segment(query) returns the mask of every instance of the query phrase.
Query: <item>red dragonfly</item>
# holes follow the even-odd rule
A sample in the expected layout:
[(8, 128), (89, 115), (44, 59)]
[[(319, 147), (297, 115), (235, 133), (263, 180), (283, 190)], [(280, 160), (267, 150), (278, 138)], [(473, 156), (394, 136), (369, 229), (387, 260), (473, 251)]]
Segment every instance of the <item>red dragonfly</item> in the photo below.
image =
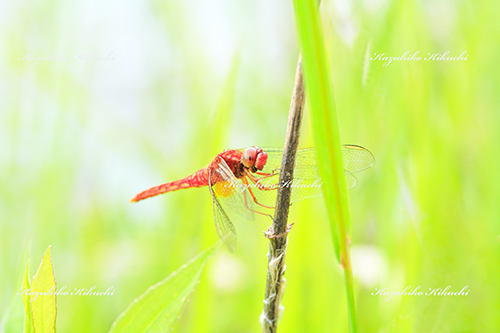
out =
[[(151, 188), (136, 195), (130, 202), (135, 202), (161, 194), (187, 188), (208, 186), (212, 199), (216, 229), (220, 237), (226, 246), (231, 252), (235, 252), (237, 235), (235, 227), (222, 207), (221, 202), (228, 206), (237, 213), (248, 219), (253, 219), (254, 213), (269, 215), (274, 208), (279, 180), (279, 174), (283, 150), (276, 148), (261, 148), (253, 146), (245, 149), (227, 150), (217, 155), (208, 166), (182, 179), (167, 183)], [(291, 203), (305, 199), (322, 195), (321, 186), (321, 180), (319, 176), (314, 148), (306, 148), (297, 150), (293, 180), (292, 184), (285, 184), (280, 186), (292, 186)], [(348, 188), (356, 186), (357, 181), (353, 174), (368, 168), (374, 164), (374, 158), (370, 151), (360, 146), (354, 145), (342, 145), (344, 167)]]

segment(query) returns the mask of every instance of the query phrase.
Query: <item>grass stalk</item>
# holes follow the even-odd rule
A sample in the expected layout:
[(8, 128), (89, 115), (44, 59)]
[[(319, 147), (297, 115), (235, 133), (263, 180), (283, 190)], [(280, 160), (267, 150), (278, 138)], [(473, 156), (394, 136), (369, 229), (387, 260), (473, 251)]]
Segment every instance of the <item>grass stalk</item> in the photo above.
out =
[(349, 236), (350, 218), (348, 194), (343, 166), (339, 130), (332, 85), (330, 80), (331, 76), (326, 53), (321, 23), (316, 0), (294, 0), (295, 12), (299, 43), (302, 49), (304, 67), (305, 81), (307, 88), (313, 134), (318, 157), (319, 170), (323, 184), (322, 188), (330, 222), (333, 243), (337, 257), (344, 271), (348, 305), (349, 322), (351, 332), (357, 332), (352, 273), (349, 250), (350, 240)]
[[(276, 209), (272, 224), (265, 234), (270, 241), (268, 256), (268, 267), (266, 288), (263, 311), (260, 317), (261, 328), (264, 333), (273, 333), (277, 332), (277, 324), (282, 312), (280, 306), (281, 300), (286, 282), (283, 276), (285, 269), (285, 258), (287, 242), (287, 235), (290, 230), (291, 226), (287, 224), (290, 202), (291, 190), (291, 186), (279, 186), (277, 193)], [(301, 121), (305, 98), (301, 62), (301, 57), (299, 56), (296, 72), (293, 94), (290, 108), (282, 162), (280, 174), (279, 184), (285, 184), (292, 181), (296, 155), (299, 139)]]

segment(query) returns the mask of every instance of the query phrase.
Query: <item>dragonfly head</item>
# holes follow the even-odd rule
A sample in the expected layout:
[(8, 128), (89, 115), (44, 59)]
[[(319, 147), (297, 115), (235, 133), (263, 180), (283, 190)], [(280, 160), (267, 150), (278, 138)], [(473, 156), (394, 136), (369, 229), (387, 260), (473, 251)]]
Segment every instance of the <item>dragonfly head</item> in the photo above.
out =
[(262, 150), (261, 148), (255, 147), (250, 147), (245, 150), (245, 151), (242, 158), (242, 163), (243, 161), (244, 166), (250, 169), (262, 170), (264, 167), (267, 161), (267, 153)]

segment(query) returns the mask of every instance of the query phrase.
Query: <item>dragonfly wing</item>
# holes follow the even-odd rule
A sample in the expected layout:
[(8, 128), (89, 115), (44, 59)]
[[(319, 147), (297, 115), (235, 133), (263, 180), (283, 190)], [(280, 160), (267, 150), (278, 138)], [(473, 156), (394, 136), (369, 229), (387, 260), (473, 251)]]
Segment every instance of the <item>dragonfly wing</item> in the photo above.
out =
[(321, 190), (322, 182), (319, 173), (317, 162), (315, 149), (311, 148), (306, 148), (304, 149), (299, 149), (297, 153), (294, 172), (294, 188), (292, 189), (291, 202), (301, 201), (302, 200), (322, 196), (322, 188)]
[(215, 173), (213, 188), (214, 193), (218, 199), (238, 214), (246, 218), (251, 220), (254, 218), (253, 207), (253, 202), (248, 190), (248, 186), (243, 183), (241, 179), (236, 178), (224, 159), (220, 158)]
[(234, 252), (236, 248), (237, 239), (237, 235), (236, 230), (233, 224), (223, 209), (212, 186), (211, 181), (211, 171), (209, 171), (209, 189), (211, 194), (213, 205), (215, 225), (219, 236), (227, 248), (230, 252)]
[(357, 184), (357, 180), (355, 176), (351, 173), (349, 171), (345, 171), (345, 175), (346, 179), (347, 188), (350, 189), (354, 188)]
[(373, 154), (368, 150), (360, 146), (354, 145), (343, 145), (342, 148), (343, 154), (344, 168), (347, 172), (354, 173), (364, 170), (373, 166), (375, 160)]
[[(317, 197), (322, 195), (321, 184), (317, 162), (316, 152), (314, 148), (306, 148), (297, 150), (296, 160), (295, 163), (293, 187), (291, 198), (291, 203), (310, 198)], [(375, 160), (370, 151), (360, 146), (354, 145), (342, 145), (343, 160), (347, 187), (350, 189), (357, 185), (357, 178), (352, 174), (367, 169), (373, 165)], [(268, 172), (275, 170), (276, 176), (276, 184), (278, 181), (283, 150), (276, 148), (263, 148), (268, 154), (268, 161), (263, 171)]]
[[(290, 184), (282, 184), (282, 186), (292, 186), (291, 203), (315, 197), (322, 196), (321, 181), (316, 160), (316, 156), (315, 149), (311, 148), (306, 148), (304, 149), (298, 149), (295, 162), (293, 182)], [(271, 179), (273, 183), (278, 184), (279, 180), (279, 173), (281, 166), (281, 162), (284, 150), (276, 148), (262, 148), (268, 155), (268, 159), (263, 172), (272, 173), (274, 170), (275, 174)], [(273, 190), (275, 202), (276, 192)]]

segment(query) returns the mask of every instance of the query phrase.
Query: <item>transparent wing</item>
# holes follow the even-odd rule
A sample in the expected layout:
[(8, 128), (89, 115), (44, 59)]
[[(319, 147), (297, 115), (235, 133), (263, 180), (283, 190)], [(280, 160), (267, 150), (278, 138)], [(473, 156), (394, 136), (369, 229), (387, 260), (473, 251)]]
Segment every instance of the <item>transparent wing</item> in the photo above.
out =
[(209, 189), (211, 194), (213, 205), (215, 225), (219, 236), (227, 248), (230, 252), (234, 252), (236, 248), (237, 239), (237, 235), (236, 230), (233, 224), (223, 209), (213, 188), (212, 179), (212, 174), (209, 170)]
[[(367, 149), (361, 146), (348, 144), (342, 146), (344, 169), (351, 173), (355, 173), (364, 170), (373, 166), (375, 160), (373, 154)], [(307, 175), (311, 172), (310, 169), (313, 168), (317, 171), (317, 163), (316, 152), (314, 148), (302, 148), (297, 151), (295, 166), (296, 170), (294, 175), (298, 175), (303, 174)], [(262, 148), (268, 155), (268, 160), (263, 171), (268, 172), (274, 170), (278, 171), (281, 167), (281, 162), (283, 153), (283, 149), (271, 147)]]
[[(212, 182), (211, 191), (214, 201), (214, 211), (218, 208), (224, 213), (224, 217), (230, 222), (219, 204), (222, 202), (244, 218), (253, 219), (254, 212), (267, 215), (271, 214), (276, 202), (276, 195), (279, 182), (279, 174), (283, 152), (280, 148), (262, 148), (268, 155), (267, 162), (263, 170), (253, 174), (254, 180), (247, 177), (240, 179), (236, 178), (225, 161), (221, 158), (215, 171), (215, 175), (211, 177)], [(282, 186), (292, 186), (291, 203), (323, 195), (321, 188), (322, 183), (319, 175), (315, 149), (311, 148), (297, 150), (293, 181), (289, 184), (282, 184)], [(353, 174), (372, 166), (374, 162), (373, 155), (365, 148), (354, 145), (342, 145), (346, 182), (349, 189), (356, 186), (357, 180)], [(218, 231), (225, 229), (218, 227)]]
[(221, 157), (218, 162), (218, 166), (215, 172), (215, 176), (213, 178), (214, 183), (212, 187), (216, 196), (220, 202), (222, 202), (239, 215), (251, 220), (254, 219), (253, 201), (249, 192), (248, 191), (248, 186), (240, 179), (236, 178), (230, 168), (224, 160)]
[(321, 187), (322, 183), (319, 173), (316, 157), (316, 153), (314, 149), (310, 148), (303, 149), (299, 149), (297, 153), (294, 174), (294, 187), (292, 188), (291, 201), (292, 202), (300, 201), (305, 199), (317, 197), (322, 195), (322, 191)]
[(357, 180), (355, 176), (351, 173), (349, 171), (345, 171), (345, 175), (346, 179), (347, 188), (350, 189), (356, 186), (357, 184)]
[[(292, 184), (287, 184), (293, 188), (291, 198), (291, 203), (310, 198), (322, 196), (321, 181), (319, 174), (315, 149), (313, 148), (306, 148), (297, 150), (293, 180)], [(350, 189), (356, 186), (357, 180), (353, 174), (368, 168), (374, 164), (374, 158), (370, 151), (360, 146), (354, 145), (342, 145), (343, 159), (347, 187)], [(266, 147), (262, 148), (268, 155), (268, 159), (265, 167), (261, 172), (268, 173), (273, 173), (273, 176), (262, 180), (264, 184), (271, 185), (278, 184), (279, 180), (279, 173), (283, 153), (283, 149)], [(263, 193), (261, 201), (269, 203), (268, 195)]]
[(367, 149), (363, 147), (356, 145), (346, 145), (342, 146), (343, 154), (344, 169), (351, 173), (355, 173), (364, 170), (374, 165), (375, 159), (372, 153)]

